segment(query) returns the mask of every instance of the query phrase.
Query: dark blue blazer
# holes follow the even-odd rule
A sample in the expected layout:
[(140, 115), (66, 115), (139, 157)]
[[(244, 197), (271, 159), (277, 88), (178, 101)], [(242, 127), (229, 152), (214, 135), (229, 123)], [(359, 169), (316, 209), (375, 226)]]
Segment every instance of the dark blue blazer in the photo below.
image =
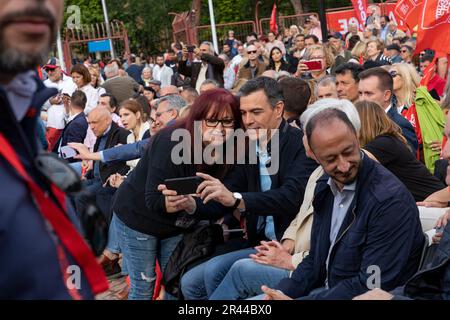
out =
[(402, 133), (405, 138), (407, 141), (413, 153), (416, 154), (416, 153), (418, 149), (418, 141), (413, 127), (409, 122), (409, 121), (399, 114), (395, 105), (393, 105), (386, 114), (391, 118), (392, 122), (393, 121), (402, 129)]
[[(334, 198), (328, 183), (328, 176), (325, 175), (318, 180), (313, 203), (314, 209), (314, 219), (312, 228), (310, 253), (297, 267), (290, 278), (283, 279), (276, 287), (292, 298), (315, 299), (350, 299), (369, 290), (367, 284), (374, 284), (371, 277), (377, 268), (380, 272), (379, 276), (381, 288), (388, 291), (402, 285), (417, 271), (424, 241), (418, 210), (414, 199), (411, 194), (397, 178), (380, 164), (364, 156), (358, 174), (354, 199), (345, 217), (330, 255), (328, 270), (326, 264), (330, 248), (330, 232)], [(325, 286), (326, 279), (329, 289), (308, 296), (312, 290)]]
[(85, 116), (84, 112), (79, 113), (74, 119), (67, 124), (63, 131), (61, 141), (61, 146), (65, 146), (71, 142), (83, 143), (87, 133), (88, 127), (88, 123)]

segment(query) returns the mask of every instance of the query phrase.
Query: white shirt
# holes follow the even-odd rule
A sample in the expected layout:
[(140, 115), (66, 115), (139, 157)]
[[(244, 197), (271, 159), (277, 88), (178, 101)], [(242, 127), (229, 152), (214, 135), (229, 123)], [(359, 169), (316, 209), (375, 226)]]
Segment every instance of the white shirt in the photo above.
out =
[(203, 83), (206, 79), (206, 74), (208, 67), (208, 65), (203, 63), (202, 64), (197, 80), (196, 85), (196, 89), (199, 94), (200, 92), (200, 88)]
[(105, 93), (106, 93), (105, 89), (100, 87), (96, 89), (90, 84), (88, 84), (83, 87), (80, 90), (84, 92), (86, 96), (87, 100), (86, 106), (84, 111), (87, 116), (93, 108), (97, 107), (98, 101), (101, 95)]
[(171, 85), (171, 79), (173, 74), (173, 70), (165, 65), (164, 64), (161, 68), (159, 65), (155, 65), (153, 69), (153, 73), (154, 79), (155, 79), (161, 82), (161, 88), (167, 87), (167, 86)]

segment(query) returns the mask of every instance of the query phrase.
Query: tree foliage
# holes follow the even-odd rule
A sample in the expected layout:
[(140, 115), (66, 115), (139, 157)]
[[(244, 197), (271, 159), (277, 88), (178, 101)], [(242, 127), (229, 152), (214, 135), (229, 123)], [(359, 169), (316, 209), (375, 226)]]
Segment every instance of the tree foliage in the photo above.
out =
[[(157, 52), (166, 48), (172, 39), (172, 25), (173, 17), (167, 13), (174, 12), (179, 13), (190, 10), (194, 1), (198, 3), (201, 0), (106, 0), (110, 20), (118, 19), (124, 22), (128, 32), (131, 46), (133, 51), (143, 50), (149, 52)], [(258, 0), (214, 0), (215, 17), (216, 23), (224, 23), (255, 19), (255, 7)], [(66, 8), (71, 5), (78, 5), (81, 10), (81, 24), (103, 22), (103, 14), (101, 0), (65, 0)], [(290, 15), (295, 14), (293, 3), (300, 0), (277, 0), (278, 15)], [(261, 0), (260, 11), (260, 18), (270, 17), (271, 12), (274, 1), (268, 0)], [(209, 25), (209, 19), (208, 0), (202, 0), (201, 5), (200, 25)], [(304, 12), (317, 12), (318, 6), (318, 0), (301, 0)], [(352, 5), (350, 0), (326, 0), (326, 8), (334, 8)], [(68, 18), (67, 11), (64, 19)]]

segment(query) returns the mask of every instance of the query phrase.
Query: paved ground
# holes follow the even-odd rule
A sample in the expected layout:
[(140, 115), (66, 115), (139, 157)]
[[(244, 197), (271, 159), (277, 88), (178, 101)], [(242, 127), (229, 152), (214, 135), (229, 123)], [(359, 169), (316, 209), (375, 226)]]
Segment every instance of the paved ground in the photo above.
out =
[(121, 278), (112, 279), (108, 279), (109, 285), (110, 285), (110, 289), (106, 292), (102, 294), (96, 296), (97, 301), (98, 300), (118, 300), (118, 298), (114, 295), (119, 292), (127, 286), (126, 280), (125, 282), (126, 277), (119, 277)]

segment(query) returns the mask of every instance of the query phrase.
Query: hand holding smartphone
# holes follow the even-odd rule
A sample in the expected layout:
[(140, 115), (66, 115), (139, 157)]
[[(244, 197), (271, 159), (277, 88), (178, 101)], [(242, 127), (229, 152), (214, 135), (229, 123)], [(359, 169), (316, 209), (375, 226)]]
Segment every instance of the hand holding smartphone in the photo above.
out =
[(302, 63), (308, 67), (308, 71), (318, 71), (322, 70), (322, 60), (312, 60), (303, 62)]
[(197, 190), (198, 187), (203, 180), (203, 179), (197, 176), (194, 176), (190, 177), (186, 177), (169, 179), (165, 179), (164, 182), (168, 190), (173, 190), (177, 192), (177, 195), (183, 195), (196, 194)]
[(64, 146), (60, 148), (60, 153), (63, 159), (68, 159), (72, 158), (78, 154), (78, 153), (75, 149), (70, 147), (71, 146)]

